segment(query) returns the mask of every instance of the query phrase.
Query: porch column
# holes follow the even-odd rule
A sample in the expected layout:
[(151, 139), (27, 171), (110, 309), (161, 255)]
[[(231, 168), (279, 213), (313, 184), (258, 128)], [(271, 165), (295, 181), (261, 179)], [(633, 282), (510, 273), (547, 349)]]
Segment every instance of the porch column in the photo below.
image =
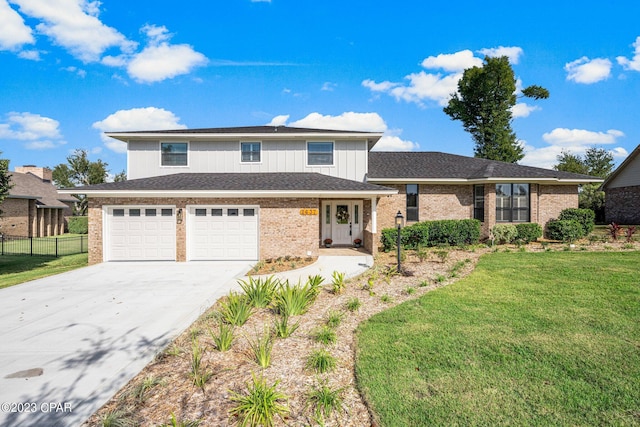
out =
[(377, 199), (378, 198), (375, 197), (371, 198), (371, 233), (375, 234), (376, 232), (377, 234)]

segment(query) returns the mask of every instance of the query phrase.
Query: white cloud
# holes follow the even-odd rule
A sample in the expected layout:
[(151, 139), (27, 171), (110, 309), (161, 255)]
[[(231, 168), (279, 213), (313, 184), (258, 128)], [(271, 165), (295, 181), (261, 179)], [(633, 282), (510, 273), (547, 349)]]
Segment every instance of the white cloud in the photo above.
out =
[[(550, 168), (557, 164), (557, 157), (563, 151), (567, 151), (577, 155), (583, 156), (588, 148), (598, 145), (616, 144), (618, 138), (625, 136), (623, 132), (616, 130), (609, 130), (605, 132), (597, 132), (579, 129), (556, 128), (550, 132), (543, 134), (543, 140), (549, 144), (548, 146), (537, 148), (528, 144), (523, 141), (524, 152), (525, 156), (520, 163), (531, 166)], [(628, 154), (624, 148), (620, 147), (617, 147), (607, 150), (617, 159), (625, 158)]]
[(638, 36), (632, 46), (634, 47), (634, 57), (630, 60), (623, 56), (618, 56), (616, 59), (619, 65), (620, 65), (627, 70), (640, 71), (640, 36)]
[(299, 120), (289, 123), (291, 127), (302, 127), (324, 129), (346, 130), (357, 131), (383, 132), (388, 128), (383, 119), (376, 113), (367, 113), (345, 112), (338, 116), (324, 115), (314, 112)]
[[(440, 54), (436, 56), (430, 56), (424, 59), (421, 64), (425, 69), (442, 69), (445, 73), (429, 73), (422, 71), (405, 76), (406, 83), (387, 81), (377, 82), (371, 79), (363, 80), (362, 85), (373, 92), (386, 93), (393, 97), (398, 101), (412, 102), (422, 107), (428, 102), (434, 102), (440, 106), (446, 106), (452, 94), (457, 92), (457, 86), (464, 70), (476, 66), (481, 67), (483, 63), (482, 59), (475, 57), (471, 50), (463, 50), (452, 54)], [(501, 47), (496, 48), (479, 50), (487, 54), (507, 55), (513, 63), (517, 63), (519, 57), (524, 52), (518, 47)]]
[(376, 144), (372, 150), (373, 151), (411, 151), (416, 150), (420, 147), (418, 144), (411, 141), (401, 139), (399, 136), (389, 135), (384, 135)]
[(432, 69), (443, 69), (444, 71), (457, 73), (465, 70), (465, 69), (474, 67), (475, 66), (480, 67), (484, 64), (481, 59), (474, 56), (472, 50), (465, 50), (450, 54), (440, 54), (436, 56), (430, 56), (423, 60), (421, 64), (423, 68)]
[(0, 122), (0, 139), (24, 141), (25, 148), (30, 149), (43, 149), (54, 148), (58, 146), (66, 144), (60, 132), (60, 123), (56, 120), (36, 114), (25, 112), (9, 112), (5, 122)]
[(478, 52), (486, 56), (491, 57), (498, 57), (507, 56), (511, 64), (519, 64), (519, 59), (523, 54), (523, 49), (519, 47), (506, 47), (500, 46), (496, 48), (488, 48), (480, 49)]
[(598, 58), (591, 60), (585, 56), (576, 60), (566, 64), (564, 68), (567, 73), (567, 80), (575, 81), (576, 83), (589, 84), (595, 83), (606, 79), (610, 77), (612, 64), (610, 60), (605, 58)]
[[(195, 51), (190, 45), (184, 44), (174, 45), (167, 43), (171, 36), (166, 28), (146, 24), (142, 29), (149, 39), (149, 44), (140, 53), (135, 54), (127, 66), (127, 73), (138, 82), (151, 83), (160, 81), (180, 75), (189, 73), (193, 68), (206, 64), (208, 60), (204, 55)], [(110, 63), (117, 63), (117, 57), (104, 58)]]
[(615, 143), (617, 138), (623, 137), (624, 133), (618, 130), (612, 129), (605, 132), (597, 132), (579, 129), (556, 128), (550, 132), (544, 133), (542, 137), (544, 141), (554, 145), (567, 146), (603, 144), (611, 144)]
[(527, 117), (534, 111), (540, 110), (540, 107), (536, 106), (532, 106), (525, 103), (518, 103), (511, 108), (512, 118)]
[(10, 6), (6, 0), (0, 0), (0, 50), (16, 50), (27, 44), (33, 44), (35, 40), (32, 33), (32, 29), (24, 23), (23, 18), (12, 8)]
[(286, 125), (287, 120), (289, 119), (290, 115), (280, 115), (273, 117), (273, 119), (266, 125), (269, 126), (282, 126)]
[(48, 36), (57, 44), (65, 48), (73, 55), (85, 63), (98, 61), (105, 50), (116, 47), (125, 52), (131, 52), (137, 44), (130, 41), (115, 29), (104, 24), (98, 19), (100, 2), (83, 0), (12, 0), (20, 6), (20, 11), (26, 15), (43, 21), (36, 26), (37, 31)]
[(120, 110), (112, 114), (100, 121), (93, 123), (92, 127), (101, 131), (101, 138), (107, 147), (116, 152), (122, 153), (126, 152), (126, 143), (108, 137), (102, 132), (111, 132), (141, 130), (154, 130), (185, 129), (186, 125), (180, 124), (180, 118), (176, 116), (173, 112), (160, 108), (152, 107), (137, 108), (126, 110)]
[(325, 82), (321, 88), (322, 91), (333, 91), (337, 86), (337, 84), (335, 83), (329, 82)]
[(41, 59), (40, 54), (43, 53), (37, 50), (24, 50), (18, 53), (19, 58), (36, 61), (40, 61)]

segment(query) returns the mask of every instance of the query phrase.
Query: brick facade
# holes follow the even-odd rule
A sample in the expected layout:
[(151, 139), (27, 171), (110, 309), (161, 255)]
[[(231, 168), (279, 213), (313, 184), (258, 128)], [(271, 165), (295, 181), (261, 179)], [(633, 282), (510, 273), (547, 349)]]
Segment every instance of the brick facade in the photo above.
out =
[(64, 233), (65, 221), (63, 209), (37, 208), (35, 199), (11, 198), (6, 198), (0, 207), (3, 213), (0, 217), (0, 234), (22, 237), (43, 237), (60, 235)]
[(614, 222), (627, 225), (632, 225), (640, 224), (640, 185), (638, 186), (631, 186), (612, 188), (606, 188), (605, 213), (605, 221), (608, 223)]

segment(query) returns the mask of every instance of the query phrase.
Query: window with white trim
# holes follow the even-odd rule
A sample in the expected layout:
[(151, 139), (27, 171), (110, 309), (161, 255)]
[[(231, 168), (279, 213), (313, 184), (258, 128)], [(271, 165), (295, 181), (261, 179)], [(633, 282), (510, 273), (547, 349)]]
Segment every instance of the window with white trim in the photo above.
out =
[(188, 162), (188, 143), (168, 142), (163, 142), (160, 144), (161, 154), (161, 166), (187, 166)]
[(261, 142), (241, 142), (241, 162), (246, 163), (256, 163), (261, 161)]
[(334, 159), (334, 142), (307, 142), (307, 164), (310, 166), (314, 166), (333, 165)]

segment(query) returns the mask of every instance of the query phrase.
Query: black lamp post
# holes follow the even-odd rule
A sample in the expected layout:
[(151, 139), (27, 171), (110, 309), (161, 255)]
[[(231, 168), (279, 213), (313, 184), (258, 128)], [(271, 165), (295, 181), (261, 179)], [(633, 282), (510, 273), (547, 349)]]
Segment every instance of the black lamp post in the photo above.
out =
[(397, 229), (397, 267), (398, 273), (401, 273), (401, 229), (404, 224), (404, 218), (400, 210), (395, 217), (395, 222)]

